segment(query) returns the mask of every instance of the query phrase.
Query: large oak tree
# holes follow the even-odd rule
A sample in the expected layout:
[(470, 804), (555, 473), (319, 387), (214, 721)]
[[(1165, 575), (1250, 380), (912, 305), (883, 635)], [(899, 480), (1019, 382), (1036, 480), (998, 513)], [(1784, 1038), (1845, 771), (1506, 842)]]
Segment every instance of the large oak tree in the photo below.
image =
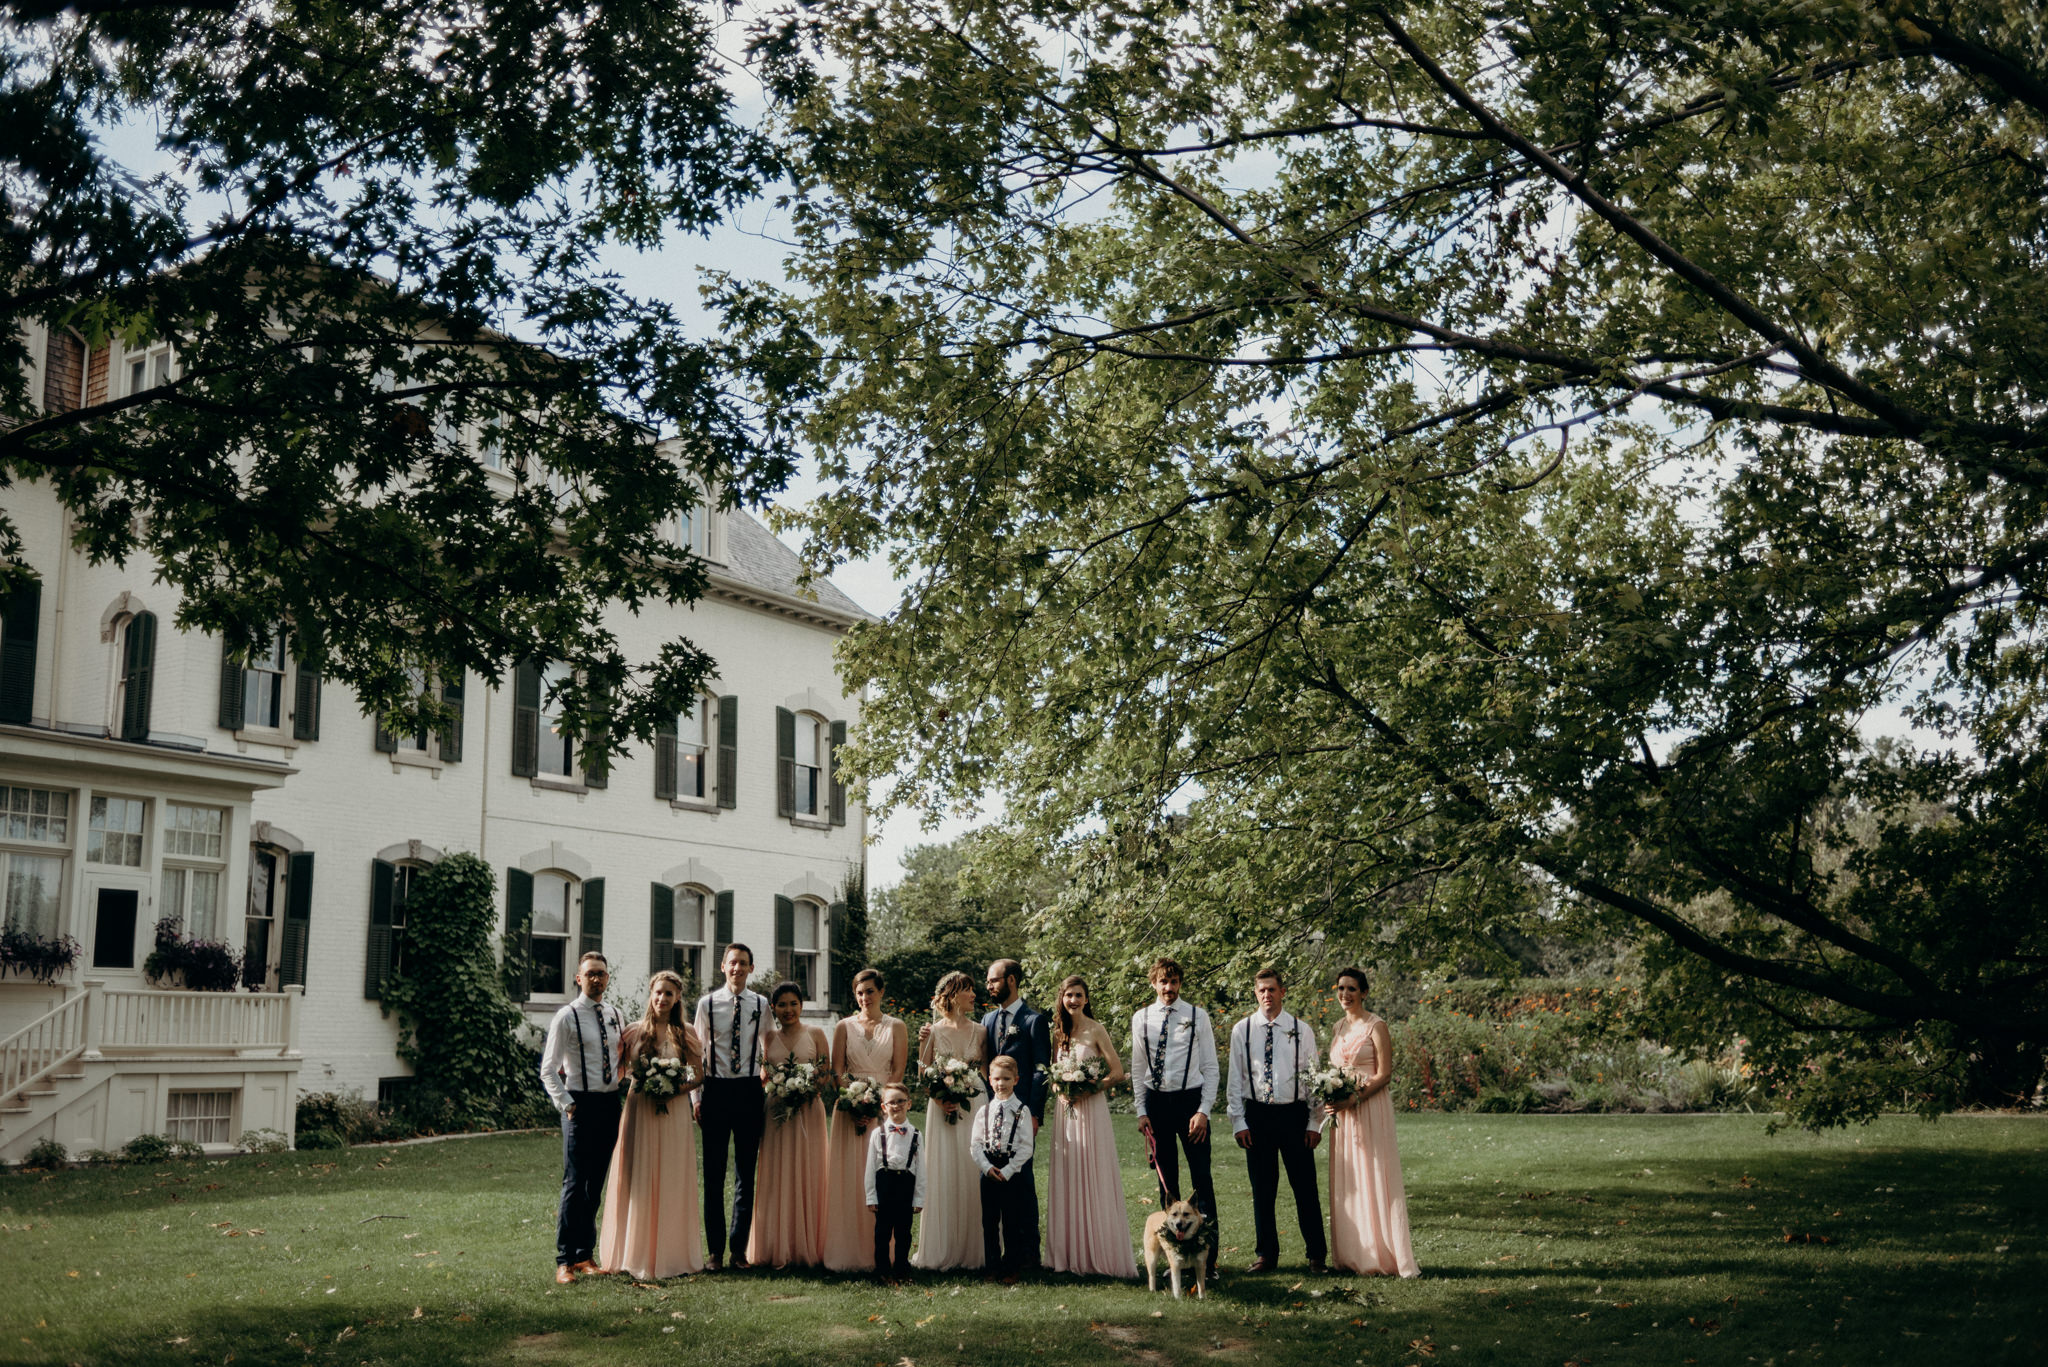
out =
[[(1664, 1038), (1706, 1051), (1738, 1038), (1816, 1123), (1908, 1097), (1931, 1109), (2031, 1090), (2048, 1036), (2042, 603), (2048, 479), (2048, 50), (2034, 5), (1623, 0), (1307, 4), (1243, 0), (821, 0), (761, 29), (798, 167), (790, 306), (818, 340), (826, 394), (808, 417), (835, 486), (809, 519), (816, 562), (889, 551), (912, 583), (897, 617), (856, 633), (847, 660), (873, 694), (858, 761), (872, 778), (902, 767), (899, 801), (939, 805), (997, 791), (1031, 839), (1069, 846), (1084, 875), (1045, 930), (1075, 958), (1176, 945), (1205, 967), (1237, 971), (1314, 928), (1396, 959), (1488, 950), (1490, 932), (1533, 906), (1640, 940)], [(1908, 718), (1915, 743), (1870, 744)]]
[[(708, 488), (733, 501), (777, 490), (791, 469), (791, 445), (733, 392), (735, 373), (772, 383), (781, 353), (693, 339), (669, 306), (635, 296), (604, 264), (606, 250), (704, 230), (776, 172), (772, 150), (735, 116), (715, 42), (721, 9), (687, 0), (84, 1), (0, 4), (0, 487), (44, 480), (60, 494), (80, 546), (97, 559), (150, 555), (182, 593), (180, 622), (249, 647), (283, 622), (296, 652), (354, 687), (375, 712), (433, 717), (419, 674), (467, 668), (492, 679), (529, 654), (575, 663), (581, 672), (563, 701), (571, 721), (623, 741), (690, 696), (709, 661), (686, 640), (649, 659), (629, 658), (603, 619), (609, 605), (695, 597), (704, 566), (677, 546), (674, 520)], [(48, 406), (29, 389), (23, 323), (90, 345), (172, 343), (180, 367), (164, 385), (113, 383)], [(144, 180), (109, 158), (103, 133), (116, 124), (150, 130), (177, 172)], [(0, 580), (25, 578), (16, 528), (0, 504)], [(680, 458), (656, 458), (654, 438), (673, 435)]]

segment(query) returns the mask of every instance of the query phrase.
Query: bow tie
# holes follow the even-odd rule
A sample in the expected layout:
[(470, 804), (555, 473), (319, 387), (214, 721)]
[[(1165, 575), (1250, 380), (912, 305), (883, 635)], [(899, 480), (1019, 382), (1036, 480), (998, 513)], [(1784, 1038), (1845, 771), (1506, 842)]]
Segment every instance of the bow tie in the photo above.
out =
[(901, 1126), (891, 1125), (889, 1128), (891, 1134), (902, 1134), (907, 1132), (906, 1128)]

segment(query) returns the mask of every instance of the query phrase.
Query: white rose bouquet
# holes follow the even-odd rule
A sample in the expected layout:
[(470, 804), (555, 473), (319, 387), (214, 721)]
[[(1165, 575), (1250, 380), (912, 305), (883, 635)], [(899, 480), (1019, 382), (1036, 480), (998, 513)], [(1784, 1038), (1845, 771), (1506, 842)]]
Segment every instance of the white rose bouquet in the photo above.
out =
[(855, 1078), (840, 1090), (836, 1103), (836, 1109), (849, 1115), (854, 1120), (856, 1136), (865, 1133), (866, 1126), (881, 1115), (881, 1093), (878, 1085), (866, 1079)]
[(1104, 1089), (1107, 1084), (1109, 1069), (1107, 1060), (1096, 1055), (1078, 1056), (1070, 1052), (1060, 1056), (1047, 1070), (1047, 1088), (1072, 1105)]
[[(981, 1082), (978, 1074), (970, 1063), (955, 1055), (936, 1059), (920, 1069), (920, 1080), (928, 1097), (937, 1101), (968, 1105), (981, 1094)], [(948, 1125), (958, 1124), (958, 1110), (945, 1112)]]
[(770, 1114), (778, 1121), (785, 1121), (818, 1097), (821, 1089), (820, 1069), (815, 1062), (786, 1059), (769, 1067), (765, 1086)]
[(1355, 1099), (1363, 1084), (1357, 1076), (1347, 1069), (1324, 1063), (1305, 1072), (1304, 1081), (1314, 1096), (1323, 1104), (1340, 1108)]
[(679, 1058), (654, 1055), (643, 1055), (634, 1059), (631, 1068), (631, 1090), (646, 1096), (652, 1102), (656, 1115), (667, 1115), (669, 1102), (679, 1095), (686, 1086), (696, 1080), (696, 1071)]

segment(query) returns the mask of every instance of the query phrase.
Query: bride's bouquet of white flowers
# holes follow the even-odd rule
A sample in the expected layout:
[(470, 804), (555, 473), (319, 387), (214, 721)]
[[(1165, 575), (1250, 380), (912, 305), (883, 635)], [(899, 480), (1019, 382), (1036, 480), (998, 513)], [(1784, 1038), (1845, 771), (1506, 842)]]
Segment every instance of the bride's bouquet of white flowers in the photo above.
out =
[(1061, 1055), (1047, 1070), (1047, 1088), (1070, 1104), (1076, 1103), (1104, 1089), (1107, 1084), (1109, 1069), (1107, 1060), (1096, 1055), (1078, 1056), (1070, 1052)]
[(684, 1087), (696, 1080), (696, 1071), (679, 1058), (646, 1054), (633, 1060), (631, 1071), (631, 1089), (647, 1097), (653, 1104), (656, 1115), (667, 1115), (668, 1103), (681, 1093)]
[(1313, 1095), (1323, 1104), (1341, 1108), (1355, 1099), (1363, 1084), (1353, 1071), (1326, 1063), (1305, 1071), (1304, 1081)]
[(786, 1120), (818, 1097), (821, 1089), (820, 1069), (815, 1062), (786, 1059), (769, 1067), (766, 1082), (766, 1091), (770, 1113), (778, 1121)]
[(855, 1123), (855, 1134), (863, 1134), (867, 1125), (877, 1119), (881, 1113), (881, 1095), (879, 1085), (869, 1080), (856, 1077), (840, 1090), (836, 1103), (836, 1109), (849, 1115)]
[[(981, 1093), (981, 1082), (978, 1074), (969, 1062), (956, 1056), (946, 1056), (920, 1068), (920, 1079), (926, 1093), (931, 1099), (963, 1106), (971, 1104)], [(948, 1125), (958, 1124), (958, 1110), (945, 1112)]]

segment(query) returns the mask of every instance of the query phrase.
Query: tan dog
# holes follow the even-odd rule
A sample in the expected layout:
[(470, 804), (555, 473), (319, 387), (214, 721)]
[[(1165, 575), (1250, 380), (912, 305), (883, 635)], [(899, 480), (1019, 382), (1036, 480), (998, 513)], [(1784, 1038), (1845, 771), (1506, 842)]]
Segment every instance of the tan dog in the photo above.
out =
[(1184, 1266), (1192, 1270), (1194, 1295), (1204, 1300), (1205, 1270), (1204, 1248), (1201, 1238), (1203, 1215), (1190, 1201), (1181, 1200), (1146, 1216), (1143, 1232), (1143, 1251), (1149, 1291), (1157, 1291), (1156, 1269), (1159, 1258), (1163, 1255), (1168, 1268), (1172, 1295), (1176, 1300), (1182, 1297)]

